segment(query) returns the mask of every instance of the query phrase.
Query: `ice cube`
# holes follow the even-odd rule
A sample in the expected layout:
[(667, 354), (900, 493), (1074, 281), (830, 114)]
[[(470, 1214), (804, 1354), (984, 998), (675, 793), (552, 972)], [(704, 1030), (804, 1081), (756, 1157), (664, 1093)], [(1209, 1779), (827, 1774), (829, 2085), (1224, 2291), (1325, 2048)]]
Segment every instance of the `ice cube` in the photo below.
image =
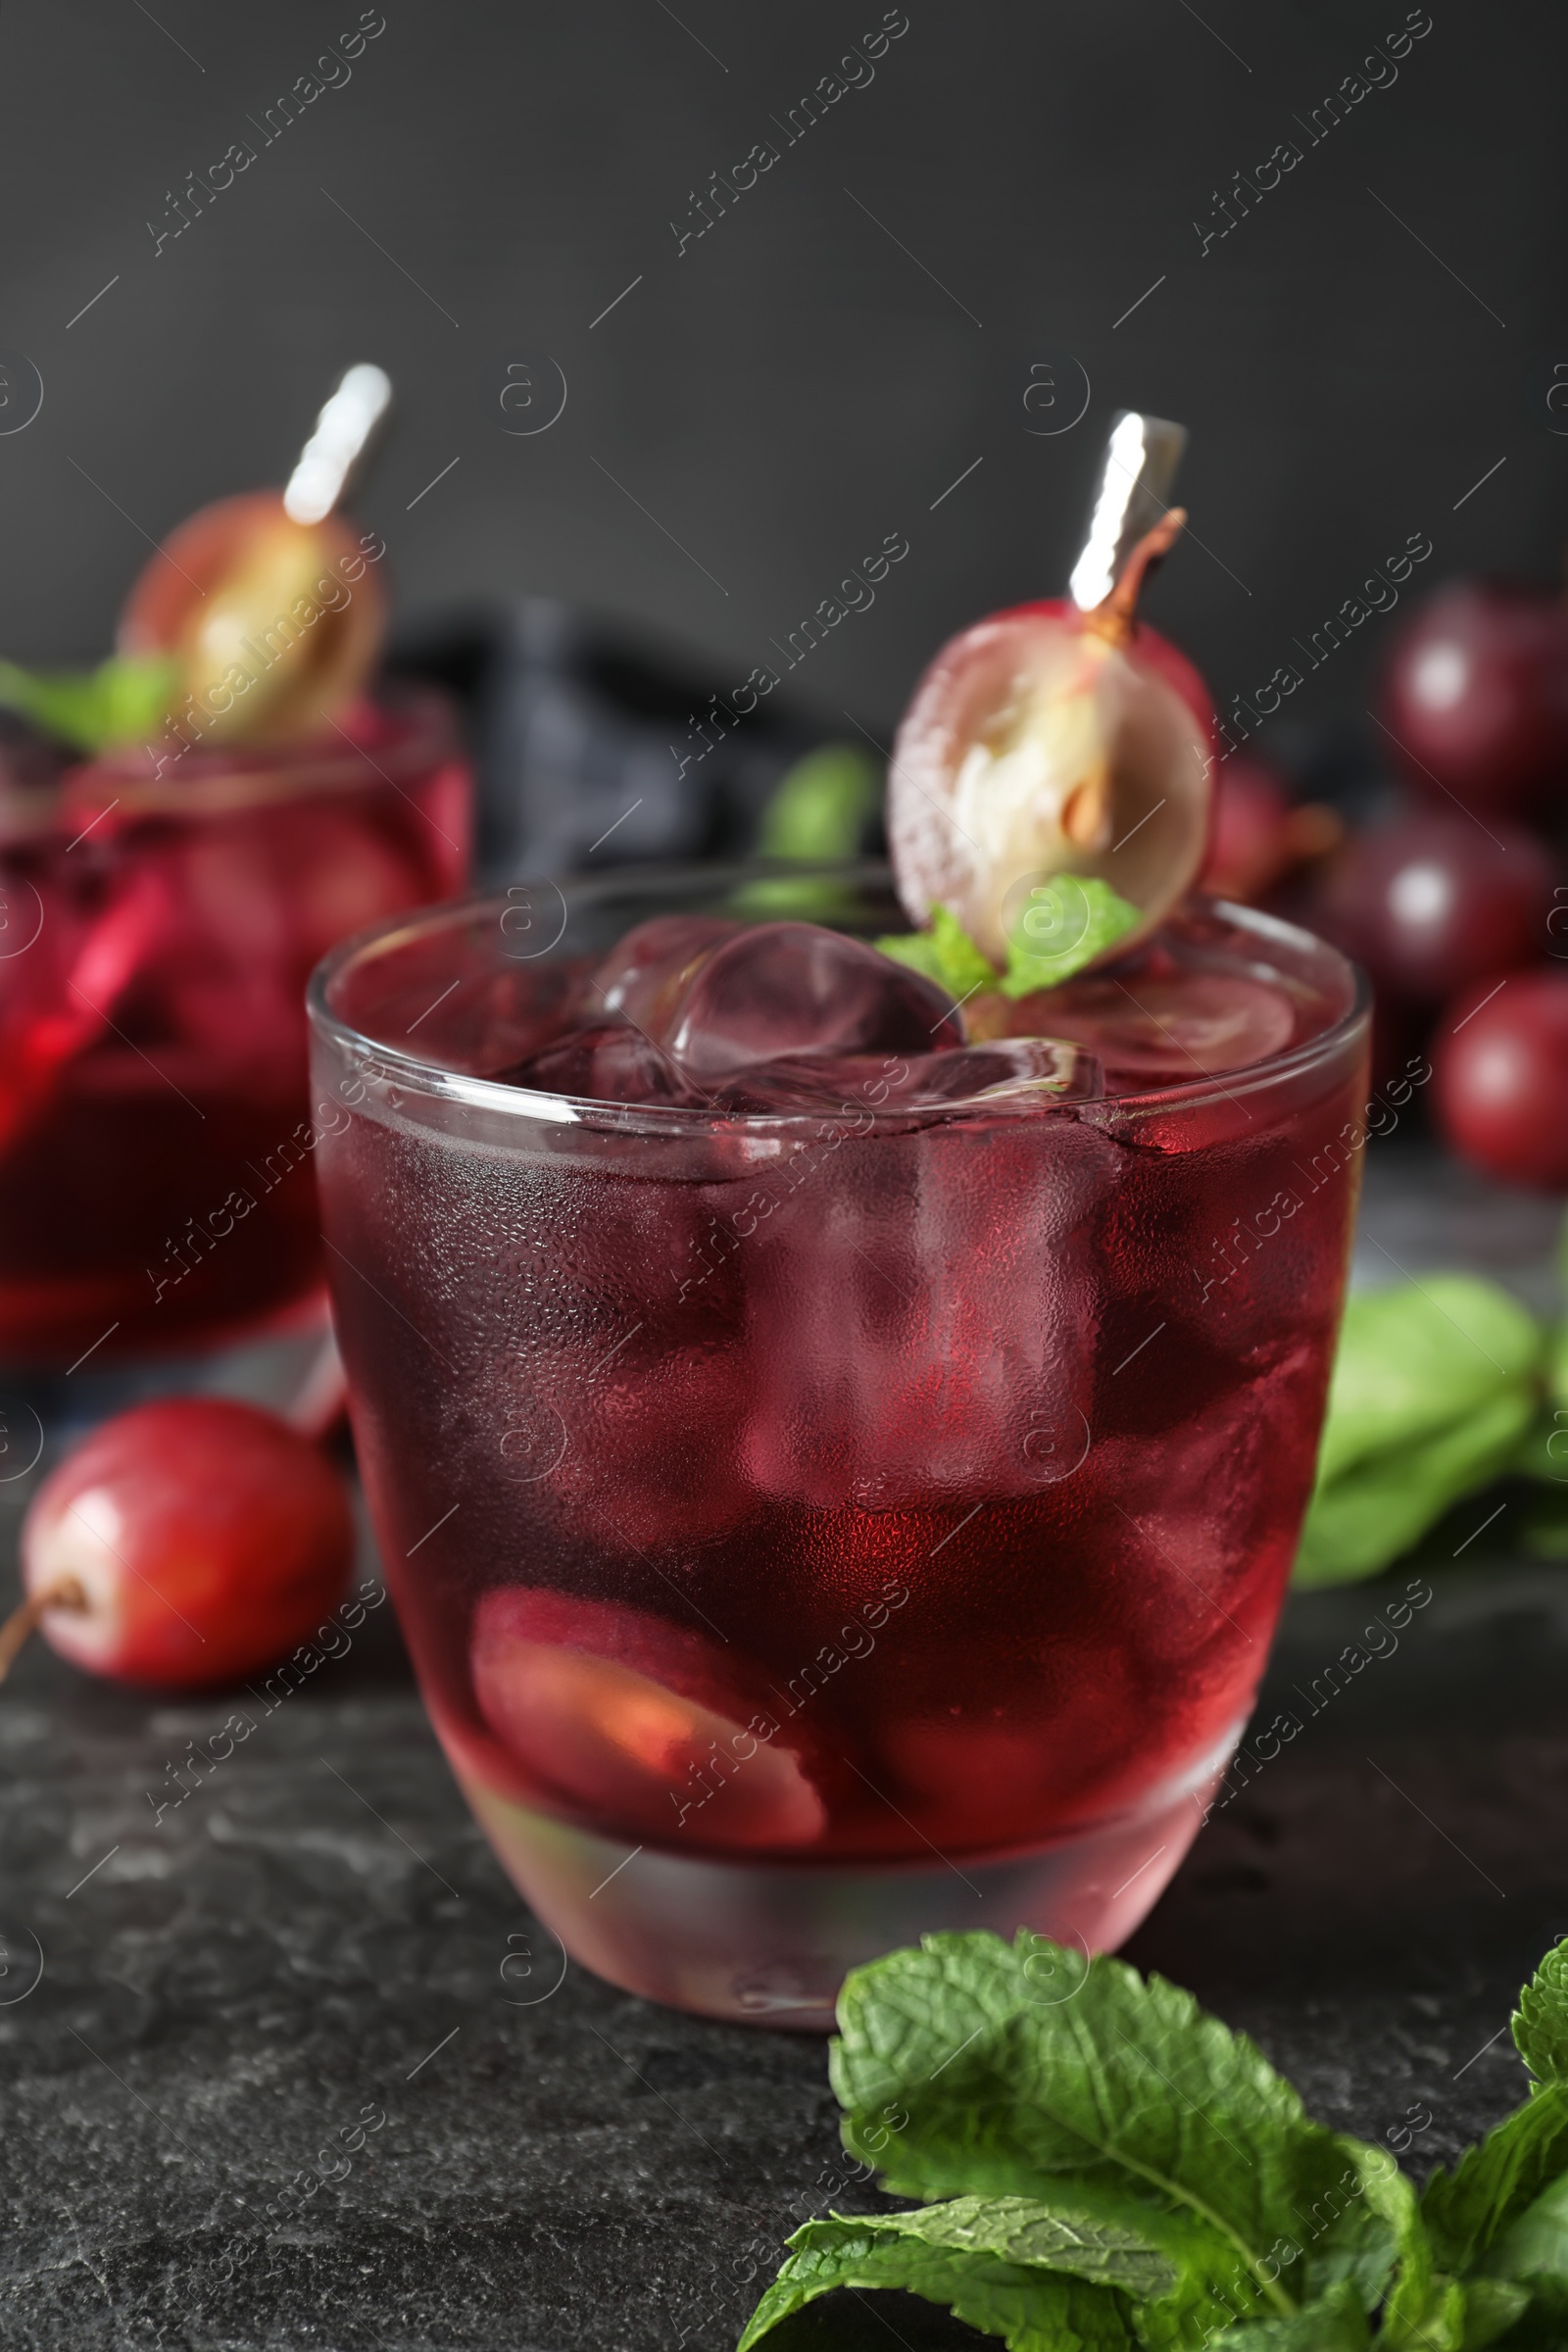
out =
[[(573, 1356), (558, 1351), (547, 1370), (557, 1376), (546, 1394), (567, 1428), (566, 1449), (549, 1477), (529, 1489), (529, 1507), (553, 1529), (561, 1560), (658, 1555), (669, 1562), (716, 1535), (732, 1532), (755, 1504), (739, 1457), (745, 1421), (748, 1358), (738, 1343), (719, 1336), (727, 1302), (712, 1290), (732, 1277), (727, 1266), (707, 1277), (696, 1250), (678, 1277), (694, 1286), (683, 1300), (672, 1282), (662, 1308), (639, 1325), (629, 1318), (612, 1338)], [(529, 1402), (519, 1420), (525, 1430), (538, 1426), (538, 1407)]]
[(861, 1121), (864, 1113), (917, 1111), (970, 1103), (1023, 1109), (1095, 1097), (1103, 1091), (1097, 1062), (1077, 1046), (1054, 1040), (1007, 1039), (981, 1046), (949, 1048), (926, 1055), (790, 1056), (754, 1067), (714, 1089), (713, 1106), (733, 1112), (766, 1114), (836, 1112)]
[(1021, 1032), (1038, 1016), (1054, 1034), (1079, 1041), (1102, 1061), (1109, 1090), (1120, 1092), (1190, 1083), (1236, 1070), (1267, 1058), (1289, 1044), (1297, 1027), (1296, 1009), (1283, 990), (1265, 981), (1236, 973), (1187, 970), (1172, 974), (1136, 973), (1126, 981), (1108, 977), (1069, 982), (1046, 996), (1022, 1000), (1014, 1013), (1012, 1027)]
[(677, 914), (651, 918), (627, 933), (588, 979), (588, 1005), (623, 1018), (655, 1036), (661, 1036), (695, 963), (741, 927), (734, 921), (713, 915)]
[(514, 1549), (519, 1508), (527, 1519), (529, 1554), (542, 1582), (594, 1574), (594, 1563), (654, 1554), (662, 1567), (741, 1520), (756, 1504), (738, 1461), (748, 1406), (743, 1242), (716, 1211), (726, 1188), (699, 1180), (711, 1154), (708, 1139), (661, 1141), (652, 1163), (674, 1179), (651, 1173), (648, 1152), (620, 1136), (553, 1129), (552, 1150), (514, 1167), (480, 1152), (449, 1156), (436, 1208), (419, 1199), (416, 1184), (378, 1203), (379, 1226), (398, 1231), (400, 1262), (419, 1261), (427, 1299), (448, 1300), (453, 1321), (432, 1326), (432, 1340), (457, 1368), (438, 1451), (453, 1490), (495, 1504), (495, 1544)]
[(1058, 1115), (938, 1123), (927, 1129), (830, 1135), (778, 1214), (758, 1225), (746, 1295), (755, 1377), (743, 1458), (748, 1477), (760, 1492), (826, 1509), (857, 1502), (874, 1511), (946, 1507), (961, 1496), (996, 1502), (1074, 1475), (1090, 1444), (1102, 1287), (1097, 1260), (1100, 1222), (1123, 1171), (1120, 1148), (1067, 1111)]
[(553, 1095), (600, 1102), (662, 1104), (700, 1104), (705, 1098), (685, 1086), (670, 1057), (636, 1027), (610, 1021), (598, 1026), (573, 1030), (539, 1053), (493, 1074), (495, 1081)]
[(718, 943), (695, 964), (660, 1037), (689, 1079), (708, 1085), (754, 1065), (800, 1054), (925, 1054), (963, 1044), (962, 1023), (948, 993), (861, 942), (810, 923), (782, 921), (757, 925)]

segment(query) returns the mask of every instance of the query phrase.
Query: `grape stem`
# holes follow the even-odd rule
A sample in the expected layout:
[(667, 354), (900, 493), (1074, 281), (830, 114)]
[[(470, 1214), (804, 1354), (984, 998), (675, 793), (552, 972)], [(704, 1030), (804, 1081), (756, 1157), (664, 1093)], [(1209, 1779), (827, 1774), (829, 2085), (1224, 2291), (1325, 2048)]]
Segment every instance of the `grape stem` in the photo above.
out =
[(1137, 604), (1148, 570), (1166, 554), (1187, 522), (1187, 510), (1176, 508), (1169, 510), (1152, 529), (1135, 544), (1110, 593), (1084, 617), (1084, 628), (1117, 647), (1128, 643), (1135, 624)]
[(24, 1600), (0, 1626), (0, 1682), (4, 1681), (13, 1663), (27, 1640), (49, 1610), (58, 1608), (74, 1611), (85, 1611), (89, 1605), (85, 1590), (76, 1578), (68, 1576)]

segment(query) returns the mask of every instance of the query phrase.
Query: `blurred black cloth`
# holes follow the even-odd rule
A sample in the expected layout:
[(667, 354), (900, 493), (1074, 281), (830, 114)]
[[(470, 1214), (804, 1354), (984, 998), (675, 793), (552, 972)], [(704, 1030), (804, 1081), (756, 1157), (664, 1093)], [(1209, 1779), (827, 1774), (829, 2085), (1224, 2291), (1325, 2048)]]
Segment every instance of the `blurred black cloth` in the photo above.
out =
[(629, 630), (553, 601), (530, 597), (514, 606), (461, 611), (407, 624), (393, 642), (388, 667), (396, 675), (433, 681), (454, 696), (465, 714), (478, 784), (474, 880), (479, 887), (496, 887), (525, 874), (561, 874), (582, 869), (596, 852), (604, 862), (744, 857), (756, 847), (760, 819), (779, 781), (798, 760), (832, 737), (833, 729), (775, 692), (742, 717), (729, 706), (725, 679)]

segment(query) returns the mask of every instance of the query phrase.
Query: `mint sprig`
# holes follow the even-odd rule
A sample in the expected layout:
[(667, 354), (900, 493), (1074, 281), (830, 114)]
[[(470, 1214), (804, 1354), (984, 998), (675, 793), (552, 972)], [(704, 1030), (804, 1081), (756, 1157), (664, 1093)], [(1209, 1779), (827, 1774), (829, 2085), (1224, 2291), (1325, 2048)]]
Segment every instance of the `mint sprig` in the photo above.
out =
[(984, 989), (1016, 1000), (1053, 989), (1096, 960), (1145, 918), (1099, 877), (1062, 874), (1033, 886), (1008, 938), (1007, 961), (1002, 970), (994, 965), (947, 906), (934, 903), (927, 931), (882, 937), (875, 944), (881, 952), (918, 971), (950, 991), (957, 1002)]
[(177, 680), (177, 665), (170, 661), (113, 656), (90, 671), (30, 671), (8, 662), (0, 662), (0, 704), (19, 712), (40, 730), (78, 751), (95, 756), (105, 750), (139, 745), (156, 736), (168, 712)]
[(1568, 1940), (1554, 1948), (1522, 1994), (1513, 2034), (1535, 2079), (1530, 2099), (1420, 2197), (1385, 2150), (1321, 2127), (1248, 2037), (1232, 2033), (1177, 1987), (1102, 1955), (1089, 1961), (1025, 1930), (1010, 1947), (987, 1933), (935, 1936), (853, 1973), (844, 1986), (829, 2066), (849, 2151), (881, 2164), (884, 2188), (921, 2201), (912, 2212), (817, 2220), (804, 2226), (740, 2341), (747, 2352), (787, 2317), (835, 2287), (901, 2288), (939, 2304), (1018, 2352), (1192, 2352), (1213, 2343), (1243, 2352), (1471, 2352), (1489, 2344), (1560, 2346), (1568, 2332)]

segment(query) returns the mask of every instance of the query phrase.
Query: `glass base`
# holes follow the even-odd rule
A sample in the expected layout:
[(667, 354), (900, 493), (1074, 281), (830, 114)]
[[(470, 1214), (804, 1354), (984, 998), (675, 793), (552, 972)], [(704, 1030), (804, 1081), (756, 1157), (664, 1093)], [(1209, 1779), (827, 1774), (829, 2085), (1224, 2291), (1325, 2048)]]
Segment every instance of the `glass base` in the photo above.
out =
[(114, 1414), (167, 1396), (217, 1396), (258, 1405), (277, 1413), (310, 1438), (324, 1435), (345, 1405), (346, 1387), (325, 1293), (321, 1291), (277, 1318), (209, 1348), (96, 1364), (89, 1358), (67, 1370), (0, 1364), (0, 1485), (47, 1471), (93, 1428)]
[(824, 2032), (834, 2029), (837, 1993), (849, 1970), (929, 1933), (987, 1929), (1009, 1940), (1021, 1927), (1089, 1952), (1118, 1946), (1146, 1917), (1189, 1848), (1235, 1743), (1173, 1788), (1168, 1782), (1137, 1812), (1023, 1853), (892, 1865), (850, 1863), (820, 1866), (681, 1856), (624, 1844), (523, 1806), (460, 1774), (466, 1798), (510, 1878), (566, 1953), (611, 1983), (647, 1998), (722, 2020)]

